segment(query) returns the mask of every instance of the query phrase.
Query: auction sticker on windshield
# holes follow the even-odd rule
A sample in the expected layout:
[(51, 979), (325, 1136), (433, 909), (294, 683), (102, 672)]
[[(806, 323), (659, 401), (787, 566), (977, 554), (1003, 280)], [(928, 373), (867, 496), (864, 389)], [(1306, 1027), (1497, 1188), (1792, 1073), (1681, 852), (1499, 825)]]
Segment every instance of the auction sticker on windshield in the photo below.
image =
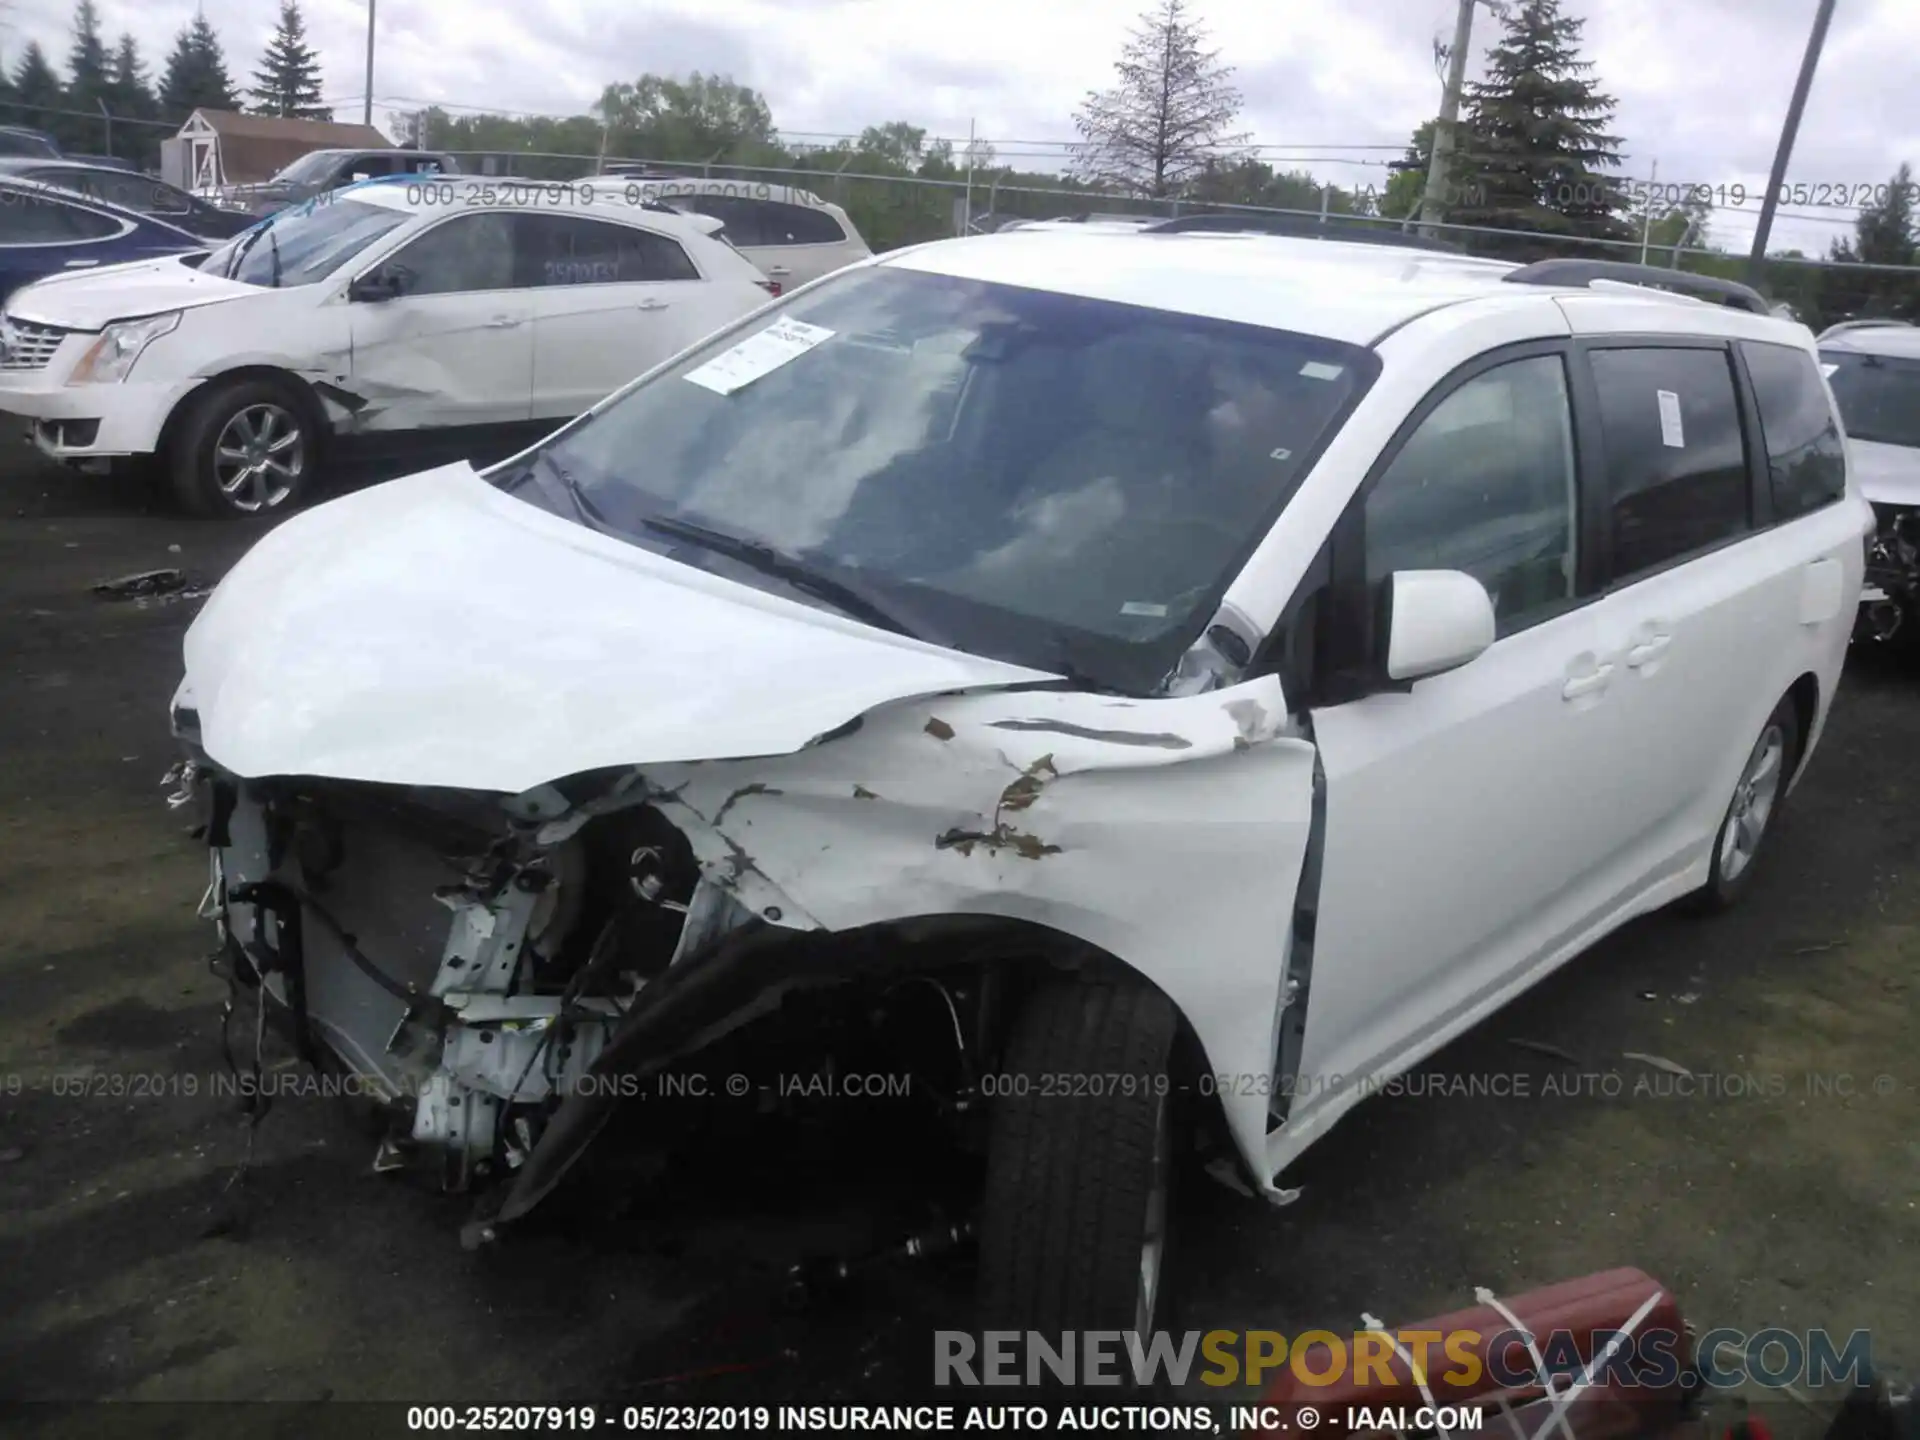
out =
[(782, 319), (687, 373), (684, 378), (722, 395), (727, 395), (789, 363), (834, 335), (833, 330), (790, 319)]

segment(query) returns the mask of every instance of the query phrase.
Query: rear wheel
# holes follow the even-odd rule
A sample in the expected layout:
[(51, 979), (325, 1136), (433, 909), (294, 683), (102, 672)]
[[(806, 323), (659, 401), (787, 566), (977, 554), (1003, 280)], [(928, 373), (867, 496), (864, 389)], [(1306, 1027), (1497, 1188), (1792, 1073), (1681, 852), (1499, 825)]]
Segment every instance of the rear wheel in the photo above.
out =
[(319, 427), (304, 399), (290, 385), (264, 377), (217, 383), (193, 398), (173, 437), (167, 459), (174, 491), (181, 504), (191, 513), (218, 518), (243, 518), (295, 509), (308, 495), (319, 459)]
[(980, 1238), (982, 1320), (989, 1327), (1043, 1332), (1095, 1329), (1145, 1332), (1166, 1324), (1168, 1260), (1173, 1218), (1175, 1110), (1169, 1069), (1177, 1029), (1174, 1009), (1164, 995), (1140, 983), (1065, 981), (1047, 984), (1030, 998), (1016, 1021), (1005, 1058), (1005, 1091), (994, 1102)]
[(1798, 710), (1790, 696), (1782, 698), (1751, 747), (1714, 843), (1708, 881), (1692, 898), (1696, 909), (1713, 912), (1729, 909), (1750, 889), (1761, 848), (1771, 831), (1798, 757), (1801, 738)]

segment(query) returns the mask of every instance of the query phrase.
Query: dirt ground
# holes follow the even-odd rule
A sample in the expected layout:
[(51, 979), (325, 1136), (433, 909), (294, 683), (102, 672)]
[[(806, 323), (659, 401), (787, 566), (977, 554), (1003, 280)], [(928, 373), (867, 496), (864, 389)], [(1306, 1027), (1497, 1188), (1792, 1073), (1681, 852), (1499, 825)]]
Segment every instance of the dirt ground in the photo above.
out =
[[(0, 1398), (537, 1401), (863, 1401), (924, 1379), (934, 1326), (968, 1326), (965, 1268), (880, 1268), (822, 1307), (796, 1316), (779, 1306), (782, 1269), (801, 1255), (888, 1232), (916, 1175), (908, 1150), (715, 1160), (681, 1198), (574, 1207), (499, 1250), (467, 1254), (456, 1243), (465, 1203), (370, 1171), (371, 1148), (324, 1099), (282, 1098), (258, 1126), (246, 1183), (222, 1194), (248, 1143), (231, 1099), (209, 1096), (224, 988), (205, 968), (208, 933), (192, 912), (205, 884), (205, 855), (161, 802), (160, 778), (174, 758), (164, 718), (193, 601), (144, 606), (95, 598), (92, 581), (164, 565), (215, 579), (259, 530), (184, 521), (151, 504), (138, 485), (50, 473), (9, 437), (0, 465), (0, 1047)], [(1673, 1287), (1695, 1326), (1869, 1329), (1878, 1363), (1910, 1377), (1920, 1368), (1920, 1142), (1913, 980), (1920, 946), (1920, 676), (1856, 659), (1811, 773), (1786, 810), (1751, 903), (1713, 922), (1662, 915), (1635, 924), (1440, 1055), (1414, 1093), (1367, 1103), (1301, 1166), (1302, 1200), (1282, 1211), (1205, 1184), (1184, 1228), (1188, 1325), (1351, 1330), (1364, 1310), (1395, 1323), (1470, 1305), (1475, 1285), (1506, 1294), (1618, 1264), (1638, 1265)], [(1625, 1051), (1665, 1057), (1709, 1078), (1690, 1096)], [(1529, 1093), (1460, 1099), (1473, 1077)]]

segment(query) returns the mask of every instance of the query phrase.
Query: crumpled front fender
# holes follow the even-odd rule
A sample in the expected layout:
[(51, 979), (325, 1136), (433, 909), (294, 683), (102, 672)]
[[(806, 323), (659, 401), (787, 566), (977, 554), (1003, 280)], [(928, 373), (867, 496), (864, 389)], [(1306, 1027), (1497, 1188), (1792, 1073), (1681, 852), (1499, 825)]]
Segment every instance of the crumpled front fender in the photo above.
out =
[[(867, 713), (852, 731), (784, 757), (644, 767), (644, 794), (686, 834), (706, 874), (767, 923), (797, 931), (838, 931), (929, 916), (1000, 916), (1035, 922), (1103, 949), (1162, 989), (1181, 1010), (1206, 1055), (1235, 1144), (1272, 1199), (1280, 1197), (1264, 1161), (1269, 1101), (1295, 900), (1312, 821), (1314, 746), (1290, 733), (1278, 680), (1269, 676), (1201, 695), (1148, 701), (1035, 689), (904, 700)], [(541, 1145), (585, 1143), (563, 1112)], [(557, 1179), (551, 1153), (528, 1167)], [(502, 1212), (509, 1216), (531, 1202), (517, 1193)]]

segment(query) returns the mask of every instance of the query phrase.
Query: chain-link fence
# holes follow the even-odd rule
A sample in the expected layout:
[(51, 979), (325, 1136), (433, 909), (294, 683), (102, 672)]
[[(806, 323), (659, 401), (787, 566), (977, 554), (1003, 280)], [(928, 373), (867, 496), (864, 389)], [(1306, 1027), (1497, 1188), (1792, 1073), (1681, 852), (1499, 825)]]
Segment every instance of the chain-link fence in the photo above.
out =
[[(1037, 184), (1030, 175), (1014, 180), (1000, 170), (937, 177), (871, 170), (873, 156), (828, 150), (784, 166), (694, 163), (648, 157), (499, 152), (452, 152), (464, 169), (477, 174), (556, 180), (586, 178), (617, 164), (655, 174), (737, 183), (745, 194), (769, 195), (776, 186), (805, 189), (843, 207), (876, 252), (959, 234), (987, 232), (1023, 220), (1100, 217), (1158, 219), (1205, 213), (1244, 215), (1249, 223), (1329, 238), (1418, 232), (1465, 253), (1521, 262), (1552, 258), (1612, 259), (1748, 282), (1747, 256), (1697, 243), (1695, 237), (1751, 220), (1753, 207), (1730, 205), (1706, 211), (1679, 244), (1659, 242), (1646, 215), (1628, 221), (1643, 231), (1639, 239), (1604, 239), (1482, 226), (1442, 224), (1415, 226), (1411, 220), (1348, 213), (1348, 195), (1336, 186), (1320, 186), (1318, 208), (1283, 208), (1114, 196), (1067, 183)], [(1792, 255), (1771, 255), (1753, 283), (1770, 300), (1816, 328), (1865, 315), (1920, 315), (1920, 266), (1861, 264)]]
[[(1021, 220), (1100, 216), (1165, 218), (1204, 211), (1245, 215), (1253, 223), (1331, 237), (1412, 229), (1409, 220), (1353, 213), (1353, 192), (1331, 184), (1318, 187), (1315, 205), (1298, 208), (1138, 199), (1004, 169), (929, 174), (884, 167), (874, 155), (840, 148), (790, 156), (787, 165), (723, 164), (722, 152), (705, 164), (640, 156), (522, 151), (454, 151), (455, 157), (472, 174), (567, 181), (598, 175), (615, 162), (664, 174), (804, 189), (844, 207), (871, 248), (881, 251), (963, 233), (990, 231)], [(1429, 236), (1471, 254), (1518, 261), (1563, 257), (1617, 259), (1747, 281), (1746, 256), (1699, 242), (1701, 236), (1747, 234), (1758, 204), (1732, 203), (1727, 187), (1691, 186), (1685, 191), (1705, 204), (1679, 244), (1661, 242), (1647, 213), (1629, 218), (1642, 237), (1607, 239), (1452, 224), (1422, 227)], [(1770, 299), (1816, 327), (1870, 315), (1920, 319), (1920, 267), (1827, 261), (1825, 237), (1809, 246), (1820, 255), (1769, 255), (1754, 283)], [(179, 120), (62, 105), (34, 106), (15, 98), (0, 102), (0, 124), (46, 132), (71, 156), (106, 159), (143, 170), (157, 169), (160, 141), (178, 129)], [(1836, 205), (1820, 215), (1835, 235), (1845, 235), (1854, 211)]]

